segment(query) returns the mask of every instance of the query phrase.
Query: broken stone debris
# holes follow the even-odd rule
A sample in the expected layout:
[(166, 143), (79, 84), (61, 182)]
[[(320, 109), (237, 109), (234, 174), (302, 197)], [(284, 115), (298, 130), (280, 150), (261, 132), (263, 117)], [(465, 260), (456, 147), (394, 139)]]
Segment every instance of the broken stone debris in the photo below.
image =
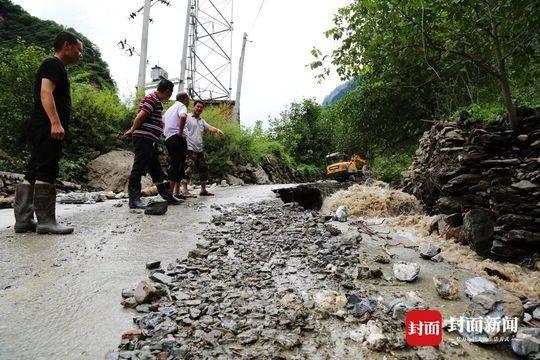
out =
[[(237, 357), (270, 357), (285, 351), (293, 351), (299, 354), (310, 354), (310, 347), (315, 345), (331, 354), (334, 344), (330, 337), (317, 335), (328, 330), (323, 323), (324, 319), (351, 320), (350, 330), (357, 328), (375, 312), (381, 311), (380, 300), (361, 294), (347, 294), (339, 284), (351, 284), (358, 280), (345, 269), (355, 270), (365, 265), (360, 264), (359, 247), (361, 237), (333, 236), (339, 232), (328, 227), (325, 218), (314, 211), (305, 211), (297, 205), (279, 205), (276, 201), (232, 209), (223, 206), (212, 222), (219, 225), (204, 232), (205, 241), (186, 257), (149, 275), (156, 283), (141, 282), (134, 293), (125, 290), (123, 294), (134, 302), (129, 304), (142, 314), (136, 318), (136, 323), (143, 332), (140, 338), (123, 339), (119, 349), (119, 356), (139, 356), (143, 351), (156, 357), (164, 351), (169, 356), (224, 358)], [(366, 334), (369, 346), (374, 349), (392, 348), (384, 338), (388, 336), (382, 326), (379, 335), (375, 335), (374, 325), (370, 323), (373, 335)], [(380, 269), (368, 267), (369, 277), (380, 277)], [(328, 284), (329, 290), (312, 288), (312, 283)], [(396, 336), (403, 336), (395, 323)]]
[[(295, 204), (282, 205), (276, 201), (234, 207), (220, 206), (212, 220), (213, 226), (201, 233), (204, 239), (186, 258), (156, 269), (149, 275), (156, 283), (139, 284), (140, 289), (123, 291), (123, 295), (130, 303), (125, 305), (136, 309), (135, 323), (142, 333), (121, 340), (117, 358), (145, 357), (150, 358), (258, 358), (286, 357), (309, 358), (315, 349), (322, 356), (332, 357), (338, 340), (329, 335), (337, 331), (352, 340), (344, 343), (348, 351), (379, 351), (384, 352), (407, 349), (403, 337), (403, 320), (407, 312), (413, 309), (428, 309), (428, 304), (414, 291), (399, 292), (387, 299), (367, 288), (365, 284), (381, 282), (382, 270), (367, 261), (361, 254), (361, 237), (333, 236), (328, 229), (328, 219), (314, 211), (307, 211)], [(415, 263), (396, 263), (405, 279), (416, 279), (421, 267)], [(383, 263), (390, 259), (383, 256)], [(437, 354), (445, 355), (441, 349)]]
[(486, 279), (482, 277), (475, 277), (468, 280), (464, 282), (464, 290), (466, 295), (470, 298), (472, 298), (477, 295), (483, 292), (488, 291), (497, 291), (497, 285), (491, 281)]
[(149, 270), (154, 270), (160, 268), (161, 264), (161, 261), (151, 261), (146, 263), (146, 268)]
[(398, 262), (393, 265), (394, 276), (400, 281), (411, 282), (416, 280), (420, 272), (420, 266), (418, 263), (410, 262)]
[(431, 259), (435, 256), (439, 254), (441, 252), (441, 248), (431, 243), (422, 243), (419, 248), (420, 254), (421, 257), (427, 259)]
[(437, 292), (441, 298), (449, 300), (453, 300), (459, 298), (459, 284), (457, 280), (452, 278), (449, 278), (437, 275), (433, 279), (435, 286)]
[(153, 286), (153, 284), (146, 281), (141, 281), (136, 288), (133, 294), (135, 300), (137, 304), (141, 304), (146, 303), (152, 300), (156, 297), (157, 293), (157, 289)]
[(459, 330), (460, 334), (471, 342), (487, 344), (494, 344), (499, 343), (501, 337), (506, 337), (511, 338), (514, 334), (510, 327), (505, 329), (502, 325), (502, 321), (506, 319), (510, 320), (515, 319), (517, 325), (523, 315), (523, 308), (520, 299), (508, 292), (507, 291), (486, 291), (474, 296), (464, 315), (468, 318), (481, 318), (488, 322), (500, 322), (502, 326), (491, 329), (487, 327), (480, 329), (469, 329), (465, 328)]
[(354, 330), (350, 335), (351, 339), (357, 342), (363, 343), (365, 341), (368, 348), (372, 350), (379, 351), (384, 348), (388, 341), (387, 337), (383, 333), (382, 329), (378, 323), (370, 319), (367, 324), (362, 324), (358, 330)]
[(144, 212), (147, 215), (156, 215), (158, 216), (163, 215), (167, 212), (168, 208), (168, 203), (165, 201), (152, 201), (148, 203)]
[(515, 337), (511, 342), (512, 349), (517, 355), (522, 356), (527, 356), (531, 359), (538, 359), (540, 352), (540, 328), (526, 328), (520, 330)]
[(346, 206), (342, 205), (343, 206), (339, 206), (336, 211), (334, 216), (334, 220), (341, 222), (347, 222), (348, 214), (348, 210)]

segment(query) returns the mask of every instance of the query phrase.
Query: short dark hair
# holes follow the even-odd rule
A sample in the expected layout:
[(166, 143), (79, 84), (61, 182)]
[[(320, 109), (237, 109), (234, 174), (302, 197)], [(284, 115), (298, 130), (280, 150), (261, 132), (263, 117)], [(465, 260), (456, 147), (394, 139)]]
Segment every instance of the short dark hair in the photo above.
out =
[(172, 91), (174, 88), (174, 84), (170, 81), (166, 79), (162, 79), (159, 83), (156, 91), (163, 92), (170, 90)]
[(189, 99), (189, 95), (185, 92), (181, 92), (176, 95), (176, 100), (180, 102), (184, 100), (185, 100)]
[(54, 41), (54, 50), (56, 51), (60, 51), (63, 47), (66, 42), (72, 45), (76, 44), (80, 41), (75, 35), (71, 33), (66, 31), (61, 31), (63, 32), (58, 33)]
[(193, 106), (195, 106), (199, 103), (203, 105), (203, 108), (206, 104), (201, 100), (195, 100)]

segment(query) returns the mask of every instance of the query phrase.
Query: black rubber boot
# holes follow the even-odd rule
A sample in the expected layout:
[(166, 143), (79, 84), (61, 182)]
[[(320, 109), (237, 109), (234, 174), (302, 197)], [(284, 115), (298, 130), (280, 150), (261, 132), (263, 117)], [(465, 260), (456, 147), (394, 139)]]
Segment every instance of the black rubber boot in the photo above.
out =
[(36, 233), (41, 234), (69, 234), (73, 232), (74, 228), (61, 225), (56, 222), (55, 210), (56, 204), (56, 189), (54, 184), (34, 184), (34, 204), (37, 221)]
[(129, 183), (128, 186), (129, 203), (129, 207), (132, 209), (146, 209), (145, 205), (141, 199), (141, 187), (140, 183), (138, 184), (133, 184)]
[(156, 185), (159, 195), (165, 200), (166, 200), (169, 205), (178, 205), (184, 202), (184, 200), (176, 198), (172, 194), (169, 183), (167, 182), (157, 183)]
[(34, 219), (34, 207), (33, 203), (34, 191), (34, 186), (30, 184), (17, 184), (14, 204), (15, 224), (14, 229), (16, 233), (35, 232), (36, 230), (36, 222)]

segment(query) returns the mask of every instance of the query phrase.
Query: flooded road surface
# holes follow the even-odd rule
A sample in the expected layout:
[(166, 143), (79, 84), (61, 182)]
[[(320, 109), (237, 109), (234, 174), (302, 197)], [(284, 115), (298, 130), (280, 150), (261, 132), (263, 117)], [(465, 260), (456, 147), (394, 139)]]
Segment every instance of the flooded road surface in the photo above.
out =
[(125, 202), (122, 207), (113, 207), (119, 201), (112, 201), (91, 205), (61, 205), (59, 211), (59, 221), (75, 225), (75, 234), (68, 236), (40, 236), (33, 234), (17, 235), (12, 231), (13, 213), (11, 209), (0, 210), (0, 359), (103, 359), (107, 351), (117, 348), (120, 335), (123, 331), (132, 327), (132, 314), (122, 308), (120, 292), (122, 288), (130, 288), (146, 277), (145, 263), (156, 260), (167, 263), (184, 256), (195, 247), (199, 233), (212, 217), (211, 204), (255, 202), (276, 197), (271, 190), (274, 186), (248, 186), (239, 188), (215, 188), (216, 197), (191, 199), (186, 205), (171, 207), (165, 216), (151, 217), (129, 210)]

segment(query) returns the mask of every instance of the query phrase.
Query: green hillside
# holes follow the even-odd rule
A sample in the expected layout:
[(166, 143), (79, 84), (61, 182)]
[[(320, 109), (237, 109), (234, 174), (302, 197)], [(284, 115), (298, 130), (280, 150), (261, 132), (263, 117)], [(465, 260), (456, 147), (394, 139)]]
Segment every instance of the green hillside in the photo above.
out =
[(66, 30), (75, 33), (82, 41), (84, 45), (84, 50), (83, 59), (80, 65), (69, 68), (70, 74), (73, 81), (93, 84), (99, 88), (111, 87), (115, 87), (114, 81), (112, 80), (108, 66), (102, 59), (99, 49), (87, 38), (74, 29), (65, 27), (52, 21), (42, 20), (31, 15), (19, 6), (14, 4), (8, 0), (0, 0), (0, 47), (12, 47), (16, 45), (19, 38), (23, 40), (26, 45), (33, 45), (45, 48), (48, 52), (52, 47), (52, 43), (54, 38), (58, 32)]

